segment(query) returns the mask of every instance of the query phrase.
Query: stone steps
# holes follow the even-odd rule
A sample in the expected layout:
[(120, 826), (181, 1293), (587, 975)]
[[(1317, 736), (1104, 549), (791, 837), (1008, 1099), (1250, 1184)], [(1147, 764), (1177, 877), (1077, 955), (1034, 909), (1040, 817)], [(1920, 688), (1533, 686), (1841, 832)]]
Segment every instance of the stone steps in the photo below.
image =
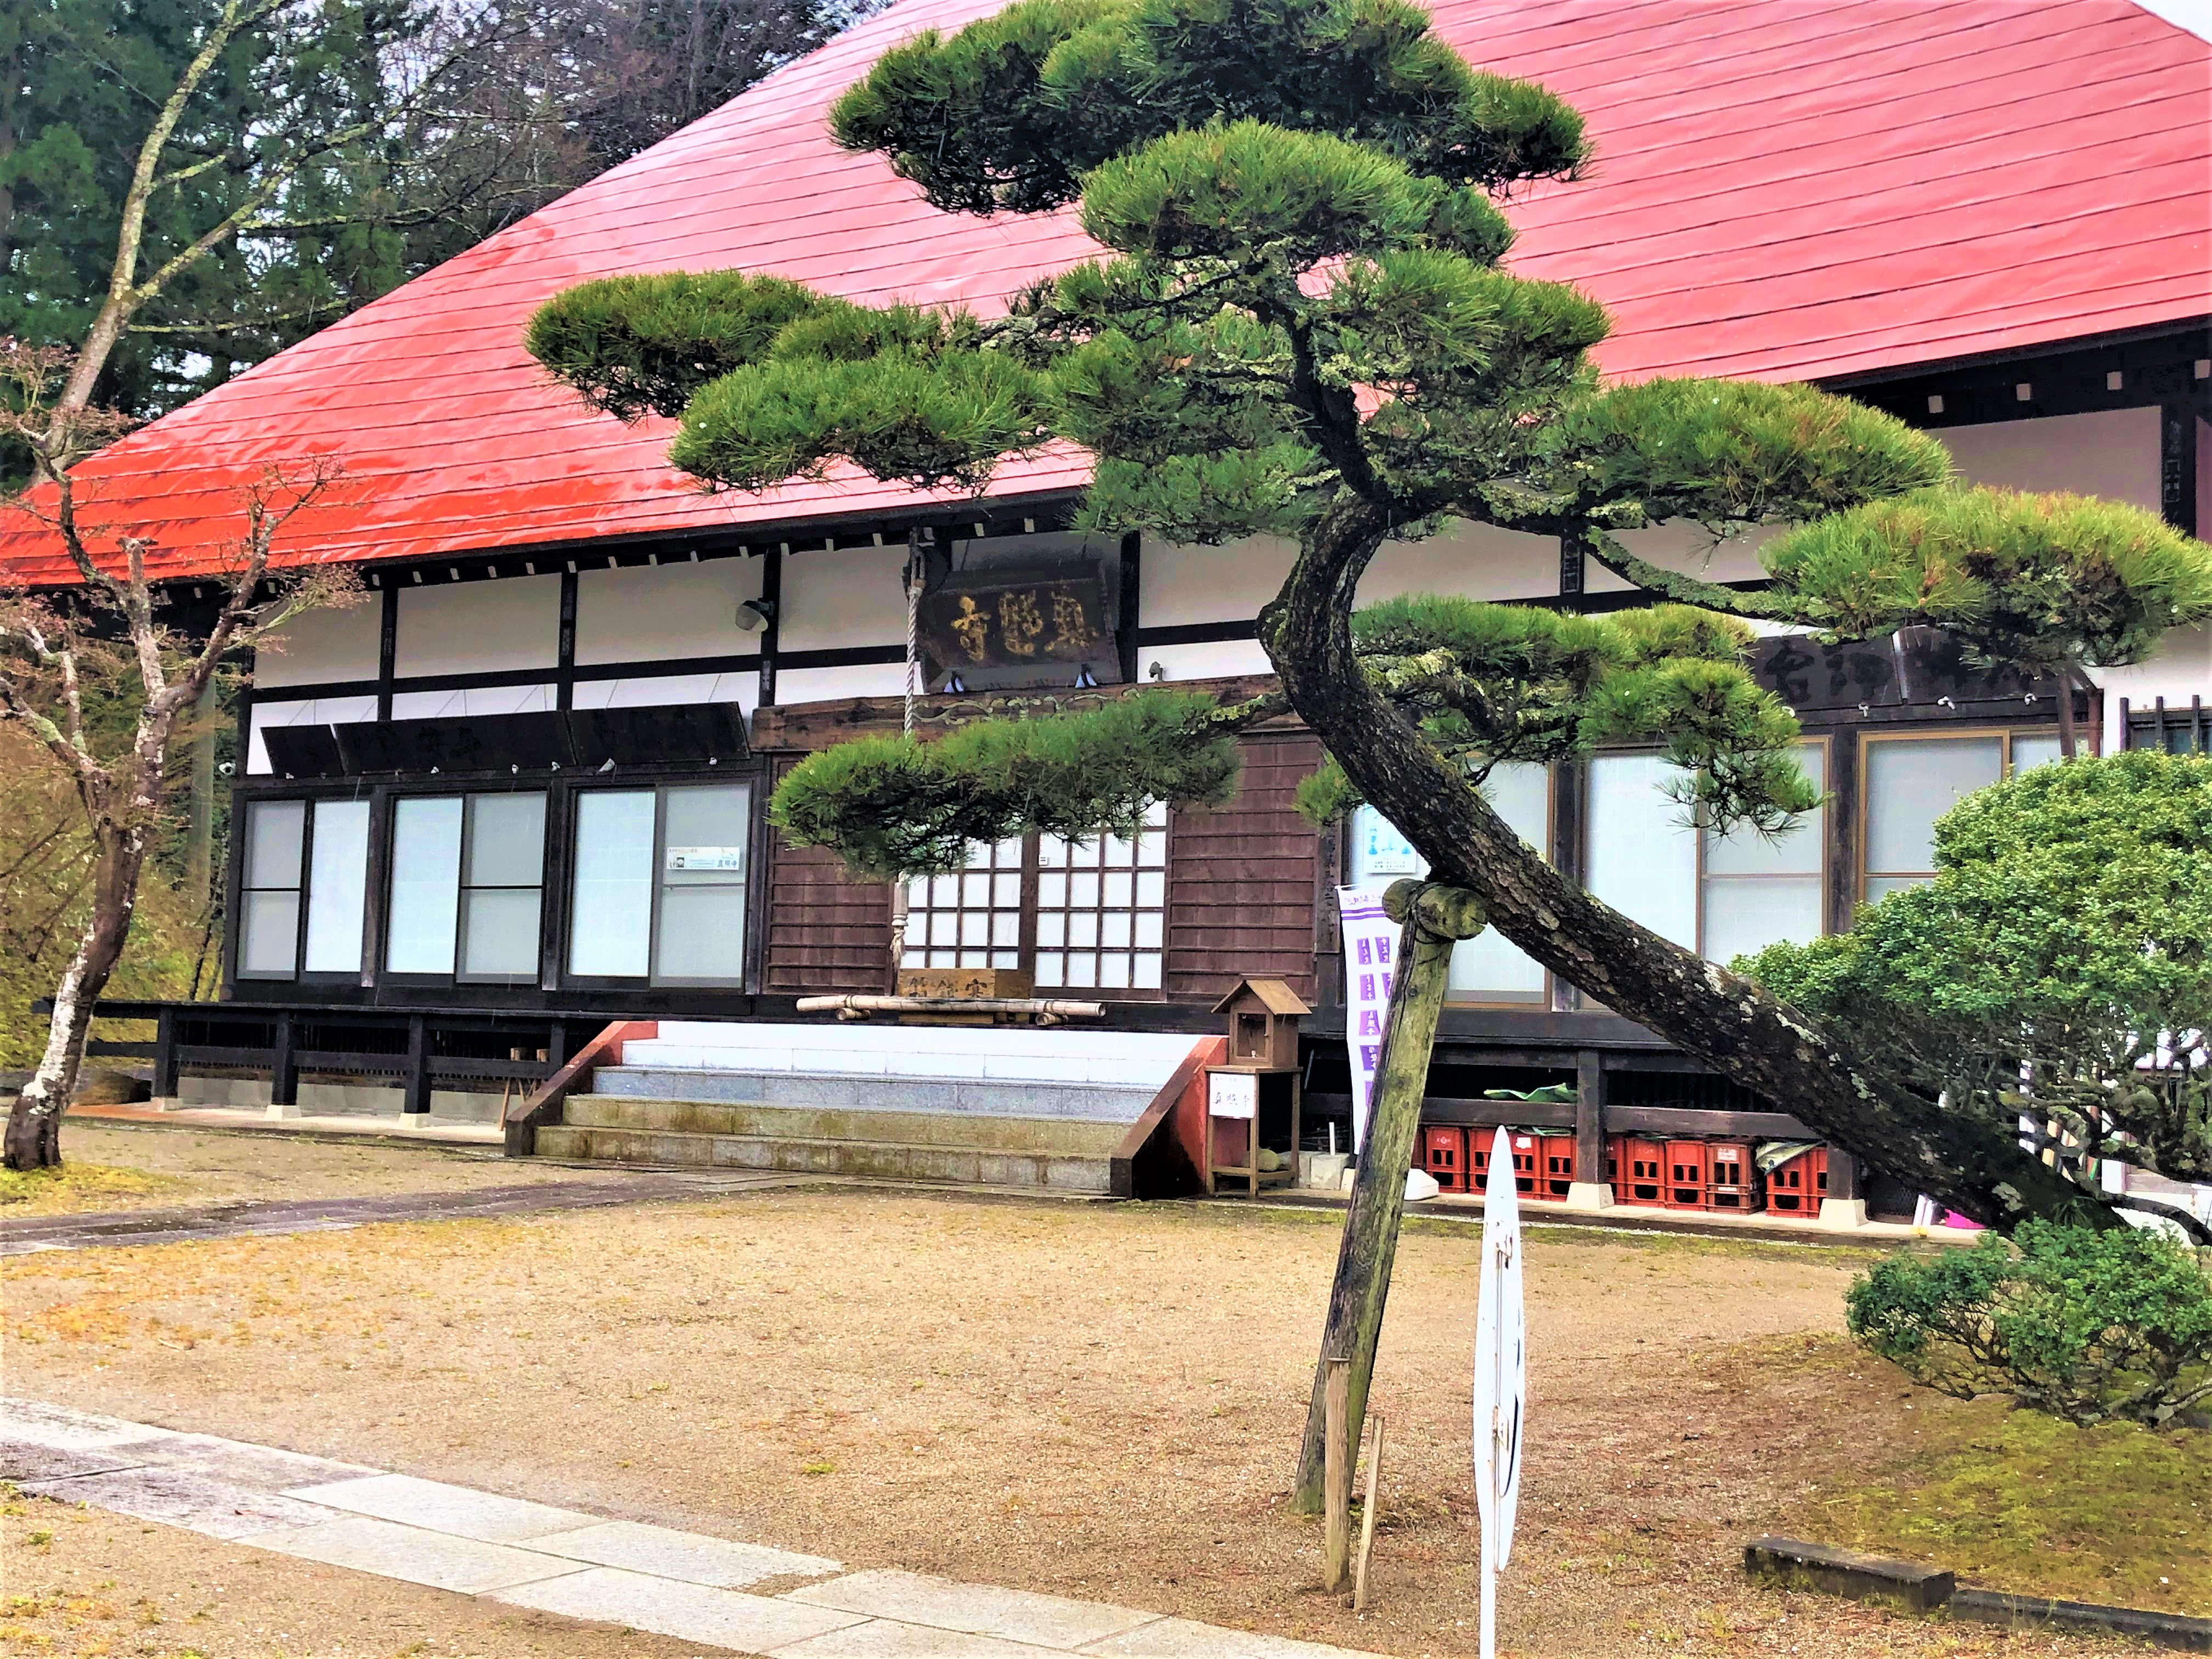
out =
[(877, 1142), (1084, 1156), (1109, 1156), (1127, 1131), (1121, 1121), (1055, 1115), (1010, 1117), (969, 1112), (890, 1109), (626, 1096), (610, 1091), (570, 1097), (564, 1108), (565, 1127), (793, 1140)]
[[(617, 1127), (567, 1122), (541, 1127), (537, 1133), (537, 1153), (552, 1158), (731, 1169), (998, 1187), (1025, 1187), (1071, 1194), (1105, 1194), (1110, 1190), (1110, 1158), (1106, 1153), (826, 1137), (716, 1133), (646, 1127)], [(588, 1097), (571, 1098), (572, 1114)]]
[(1143, 1079), (1126, 1083), (800, 1071), (780, 1071), (627, 1065), (599, 1068), (592, 1093), (632, 1099), (860, 1111), (1134, 1121), (1160, 1086), (1158, 1081)]

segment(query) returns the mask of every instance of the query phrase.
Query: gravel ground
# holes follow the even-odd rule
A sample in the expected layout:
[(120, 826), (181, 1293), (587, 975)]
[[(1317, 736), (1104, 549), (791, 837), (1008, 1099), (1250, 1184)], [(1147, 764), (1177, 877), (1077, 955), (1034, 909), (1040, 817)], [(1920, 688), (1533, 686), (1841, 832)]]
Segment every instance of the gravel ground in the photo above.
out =
[(634, 1171), (576, 1169), (501, 1156), (495, 1150), (316, 1140), (287, 1134), (218, 1132), (161, 1125), (131, 1126), (69, 1119), (64, 1127), (64, 1174), (91, 1166), (149, 1177), (144, 1182), (61, 1181), (19, 1201), (0, 1203), (0, 1218), (169, 1208), (217, 1201), (332, 1198), (392, 1194), (450, 1192), (533, 1182), (624, 1178)]
[(0, 1653), (106, 1659), (694, 1659), (696, 1644), (535, 1613), (212, 1540), (198, 1534), (40, 1498), (21, 1498), (0, 1505), (0, 1559), (6, 1561), (6, 1595), (0, 1598)]
[[(1073, 1595), (1404, 1656), (1474, 1650), (1475, 1530), (1468, 1473), (1467, 1385), (1478, 1233), (1419, 1224), (1403, 1239), (1373, 1404), (1390, 1424), (1372, 1613), (1362, 1620), (1318, 1594), (1319, 1528), (1284, 1508), (1336, 1244), (1336, 1218), (1211, 1206), (1051, 1206), (846, 1189), (774, 1192), (711, 1203), (23, 1257), (5, 1265), (9, 1391), (841, 1559)], [(1849, 1252), (1559, 1230), (1530, 1237), (1532, 1445), (1502, 1628), (1507, 1652), (1569, 1659), (1645, 1652), (1826, 1656), (2092, 1654), (2128, 1650), (2083, 1638), (2014, 1638), (1747, 1586), (1737, 1567), (1744, 1537), (1779, 1529), (1823, 1483), (1860, 1479), (1907, 1455), (1923, 1413), (1950, 1407), (1856, 1360), (1840, 1339), (1840, 1292), (1861, 1260)]]

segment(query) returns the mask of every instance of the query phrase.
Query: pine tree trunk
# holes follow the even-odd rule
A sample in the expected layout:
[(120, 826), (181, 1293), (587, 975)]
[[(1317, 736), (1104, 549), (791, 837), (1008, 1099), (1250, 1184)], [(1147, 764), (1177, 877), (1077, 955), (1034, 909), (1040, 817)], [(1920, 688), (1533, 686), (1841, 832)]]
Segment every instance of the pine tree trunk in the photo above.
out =
[(1447, 990), (1452, 951), (1458, 940), (1481, 931), (1481, 913), (1471, 895), (1410, 881), (1393, 884), (1387, 901), (1393, 918), (1405, 923), (1367, 1124), (1340, 1250), (1293, 1496), (1295, 1510), (1318, 1513), (1323, 1504), (1327, 1420), (1325, 1391), (1329, 1360), (1348, 1358), (1350, 1392), (1345, 1432), (1358, 1443), (1382, 1328), (1435, 1035)]
[(102, 842), (95, 870), (93, 909), (77, 947), (56, 989), (48, 1039), (39, 1066), (11, 1108), (4, 1138), (4, 1166), (17, 1170), (60, 1166), (60, 1121), (75, 1091), (95, 1006), (117, 964), (128, 936), (144, 848), (143, 832), (100, 826), (94, 832)]
[(1392, 527), (1383, 510), (1347, 492), (1308, 532), (1299, 558), (1279, 597), (1262, 611), (1259, 632), (1292, 706), (1363, 793), (1428, 860), (1432, 879), (1474, 892), (1498, 932), (1606, 1008), (1647, 1027), (1729, 1079), (1768, 1099), (1881, 1170), (1986, 1224), (2008, 1229), (2030, 1217), (2062, 1218), (2096, 1226), (2124, 1224), (2108, 1206), (2021, 1150), (2002, 1125), (1939, 1109), (1761, 989), (1630, 922), (1536, 856), (1368, 680), (1355, 658), (1348, 624), (1361, 574)]

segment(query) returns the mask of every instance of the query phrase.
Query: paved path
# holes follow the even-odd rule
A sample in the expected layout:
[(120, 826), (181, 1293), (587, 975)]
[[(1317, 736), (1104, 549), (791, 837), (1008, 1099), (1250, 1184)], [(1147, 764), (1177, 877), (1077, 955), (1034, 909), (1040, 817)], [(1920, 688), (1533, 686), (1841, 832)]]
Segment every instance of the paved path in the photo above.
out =
[(54, 1250), (348, 1229), (376, 1222), (448, 1219), (678, 1200), (796, 1184), (820, 1178), (783, 1175), (647, 1173), (607, 1179), (530, 1182), (467, 1190), (319, 1200), (240, 1200), (182, 1207), (0, 1220), (0, 1257)]
[(1138, 1610), (889, 1571), (848, 1571), (838, 1561), (577, 1511), (244, 1443), (176, 1432), (25, 1400), (0, 1398), (0, 1475), (29, 1492), (198, 1531), (220, 1540), (581, 1620), (613, 1623), (735, 1652), (803, 1659), (1007, 1659), (1079, 1653), (1133, 1659), (1358, 1659), (1346, 1650), (1230, 1630)]

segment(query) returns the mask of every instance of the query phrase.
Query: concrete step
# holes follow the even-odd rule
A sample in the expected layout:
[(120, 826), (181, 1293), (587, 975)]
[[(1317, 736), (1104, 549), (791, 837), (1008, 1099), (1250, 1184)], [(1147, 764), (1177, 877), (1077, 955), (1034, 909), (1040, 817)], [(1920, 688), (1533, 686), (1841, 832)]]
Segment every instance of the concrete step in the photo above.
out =
[(902, 1111), (823, 1106), (789, 1106), (747, 1102), (684, 1100), (597, 1093), (570, 1096), (563, 1108), (566, 1127), (666, 1132), (715, 1136), (903, 1144), (1008, 1150), (1077, 1156), (1107, 1156), (1117, 1146), (1127, 1127), (1121, 1121), (1061, 1116), (1010, 1117), (969, 1112)]
[(1158, 1090), (1188, 1054), (1194, 1039), (1188, 1034), (1108, 1030), (1074, 1025), (1048, 1029), (913, 1026), (888, 1024), (662, 1021), (656, 1038), (625, 1042), (623, 1059), (630, 1066), (761, 1073), (799, 1072), (910, 1079), (939, 1078), (956, 1080), (1087, 1083)]
[(537, 1133), (537, 1152), (541, 1157), (601, 1162), (680, 1165), (1002, 1187), (1025, 1187), (1072, 1194), (1106, 1194), (1109, 1189), (1110, 1160), (1103, 1155), (1077, 1155), (1028, 1150), (830, 1139), (718, 1134), (565, 1125), (541, 1127)]
[(905, 1113), (975, 1114), (993, 1117), (1087, 1119), (1126, 1124), (1139, 1117), (1165, 1079), (1121, 1084), (1012, 1079), (892, 1077), (878, 1074), (623, 1066), (600, 1068), (594, 1080), (593, 1093), (623, 1097)]

